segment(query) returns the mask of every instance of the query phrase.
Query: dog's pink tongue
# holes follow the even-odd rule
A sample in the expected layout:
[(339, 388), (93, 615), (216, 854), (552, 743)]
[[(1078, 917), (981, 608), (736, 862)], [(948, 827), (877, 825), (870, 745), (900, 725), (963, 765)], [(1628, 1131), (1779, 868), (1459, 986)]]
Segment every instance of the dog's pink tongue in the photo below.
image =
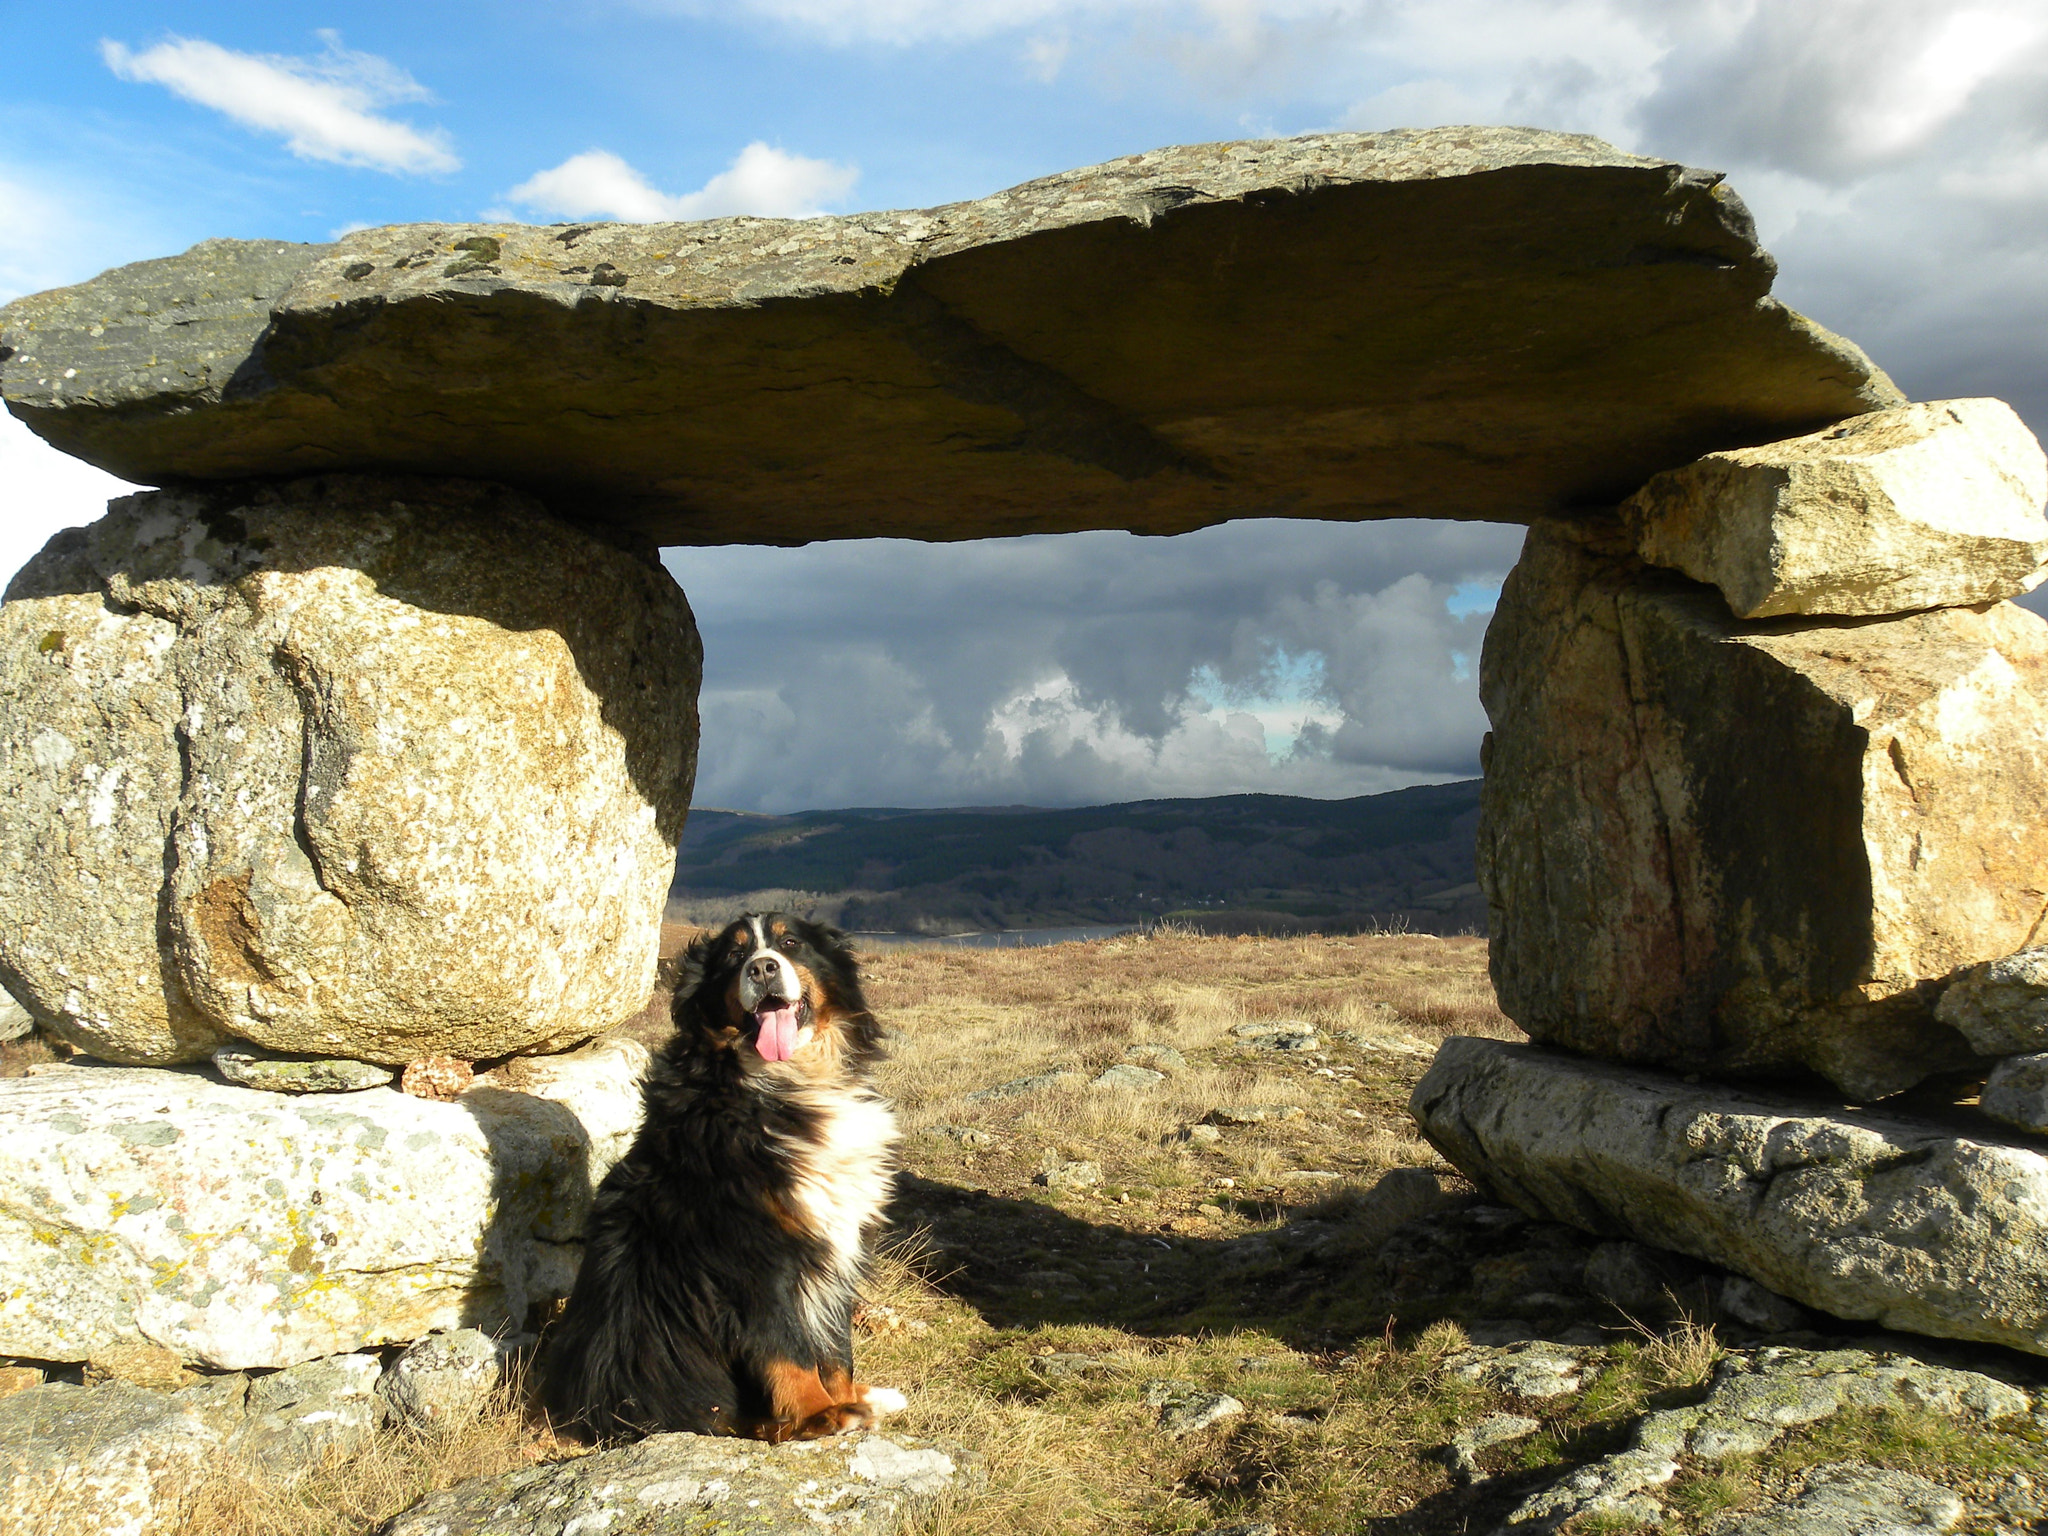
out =
[(757, 1050), (765, 1060), (774, 1061), (788, 1060), (793, 1055), (798, 1030), (797, 1009), (793, 1002), (779, 1006), (765, 1005), (756, 1010), (757, 1027)]

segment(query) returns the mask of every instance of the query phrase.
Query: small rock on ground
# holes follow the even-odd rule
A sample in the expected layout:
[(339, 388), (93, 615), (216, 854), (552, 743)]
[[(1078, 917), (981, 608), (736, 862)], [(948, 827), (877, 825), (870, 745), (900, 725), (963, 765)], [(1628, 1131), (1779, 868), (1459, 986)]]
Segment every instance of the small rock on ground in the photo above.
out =
[(952, 1124), (941, 1124), (933, 1127), (936, 1132), (946, 1136), (968, 1149), (982, 1149), (994, 1145), (996, 1137), (986, 1130), (968, 1126)]
[(2048, 946), (2026, 949), (1966, 968), (1943, 992), (1936, 1007), (1936, 1019), (1959, 1030), (1978, 1054), (1999, 1056), (2048, 1050)]
[(1247, 1127), (1294, 1119), (1304, 1113), (1301, 1107), (1293, 1105), (1256, 1106), (1222, 1106), (1210, 1109), (1202, 1118), (1202, 1123), (1225, 1127)]
[(1129, 1063), (1118, 1063), (1107, 1068), (1091, 1081), (1089, 1087), (1098, 1089), (1118, 1087), (1134, 1090), (1148, 1089), (1165, 1080), (1165, 1073)]
[(252, 1047), (224, 1047), (213, 1052), (212, 1062), (222, 1077), (237, 1085), (274, 1092), (296, 1094), (358, 1091), (390, 1085), (396, 1075), (392, 1068), (357, 1060), (271, 1053)]
[(2048, 1054), (2030, 1054), (2005, 1057), (1993, 1068), (1980, 1095), (1979, 1106), (1983, 1113), (2002, 1122), (2030, 1131), (2040, 1132), (2048, 1129)]
[(1312, 1022), (1300, 1020), (1253, 1022), (1237, 1026), (1231, 1031), (1234, 1037), (1259, 1049), (1304, 1053), (1318, 1049), (1322, 1042)]
[(1920, 1536), (1953, 1529), (1966, 1513), (1963, 1501), (1945, 1487), (1913, 1474), (1874, 1468), (1860, 1463), (1833, 1463), (1814, 1468), (1797, 1497), (1739, 1516), (1713, 1527), (1713, 1536)]
[(1536, 1400), (1557, 1397), (1581, 1390), (1581, 1356), (1550, 1342), (1534, 1341), (1498, 1347), (1476, 1346), (1453, 1354), (1444, 1361), (1443, 1372), (1448, 1376)]
[(1341, 1030), (1334, 1032), (1336, 1038), (1365, 1052), (1414, 1059), (1426, 1059), (1435, 1055), (1436, 1045), (1412, 1035), (1399, 1027), (1398, 1015), (1388, 1010), (1387, 1029)]
[(400, 1091), (415, 1097), (437, 1101), (450, 1102), (460, 1097), (474, 1082), (474, 1071), (472, 1063), (442, 1054), (432, 1054), (414, 1061), (405, 1067), (400, 1077)]
[(964, 1095), (966, 1102), (993, 1102), (1034, 1094), (1064, 1083), (1080, 1083), (1083, 1075), (1073, 1069), (1061, 1068), (1012, 1079)]
[(1145, 1402), (1159, 1410), (1158, 1427), (1170, 1437), (1178, 1439), (1240, 1415), (1245, 1411), (1243, 1403), (1229, 1395), (1211, 1391), (1186, 1381), (1156, 1379), (1146, 1383), (1144, 1390)]
[(364, 1352), (326, 1358), (272, 1372), (247, 1382), (246, 1416), (231, 1436), (233, 1449), (286, 1482), (302, 1477), (329, 1456), (352, 1452), (370, 1439), (386, 1419), (386, 1406), (375, 1393), (384, 1368), (377, 1355)]
[(477, 1417), (484, 1409), (502, 1377), (506, 1348), (481, 1330), (470, 1328), (431, 1334), (411, 1344), (377, 1383), (376, 1392), (399, 1418), (420, 1426), (448, 1426)]
[(1040, 1172), (1033, 1177), (1035, 1182), (1057, 1193), (1069, 1193), (1096, 1186), (1103, 1182), (1100, 1163), (1092, 1160), (1066, 1161), (1050, 1155)]
[(378, 1528), (377, 1536), (475, 1536), (513, 1530), (524, 1536), (567, 1536), (603, 1531), (608, 1536), (701, 1536), (744, 1529), (751, 1536), (816, 1536), (819, 1529), (846, 1527), (870, 1536), (886, 1536), (923, 1502), (980, 1480), (979, 1463), (965, 1452), (903, 1437), (869, 1433), (771, 1446), (739, 1439), (675, 1433), (656, 1435), (635, 1444), (541, 1467), (473, 1480), (428, 1497)]
[(1477, 1421), (1460, 1431), (1445, 1448), (1443, 1456), (1457, 1480), (1465, 1482), (1476, 1480), (1480, 1474), (1477, 1458), (1479, 1453), (1493, 1446), (1527, 1437), (1541, 1428), (1539, 1420), (1513, 1414), (1495, 1413)]
[(1124, 1053), (1127, 1060), (1170, 1074), (1186, 1070), (1187, 1064), (1185, 1057), (1173, 1046), (1157, 1043), (1144, 1043), (1131, 1046)]

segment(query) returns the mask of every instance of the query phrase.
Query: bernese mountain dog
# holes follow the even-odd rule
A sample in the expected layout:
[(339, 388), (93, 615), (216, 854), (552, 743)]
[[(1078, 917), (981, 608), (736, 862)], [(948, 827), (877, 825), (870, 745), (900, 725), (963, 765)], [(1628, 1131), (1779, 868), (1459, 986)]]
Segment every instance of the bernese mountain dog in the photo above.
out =
[(853, 1380), (850, 1323), (871, 1240), (893, 1183), (897, 1133), (891, 1109), (868, 1085), (882, 1035), (864, 1000), (853, 954), (839, 931), (782, 913), (748, 914), (690, 945), (670, 1011), (677, 1031), (655, 1056), (644, 1084), (645, 1119), (632, 1147), (607, 1175), (593, 1198), (581, 1271), (545, 1351), (543, 1399), (553, 1425), (604, 1443), (674, 1430), (741, 1435), (777, 1442), (870, 1427), (905, 1404), (902, 1393)]

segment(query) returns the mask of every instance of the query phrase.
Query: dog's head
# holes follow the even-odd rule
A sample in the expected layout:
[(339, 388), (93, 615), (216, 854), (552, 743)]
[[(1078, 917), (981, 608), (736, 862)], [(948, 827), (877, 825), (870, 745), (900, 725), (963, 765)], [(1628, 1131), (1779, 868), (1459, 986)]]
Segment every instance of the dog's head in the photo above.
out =
[(698, 1030), (715, 1045), (746, 1052), (750, 1065), (788, 1063), (790, 1071), (827, 1074), (840, 1068), (862, 1069), (880, 1055), (880, 1030), (867, 1010), (852, 951), (840, 931), (783, 913), (749, 913), (694, 942), (684, 956), (672, 1013), (679, 1030)]

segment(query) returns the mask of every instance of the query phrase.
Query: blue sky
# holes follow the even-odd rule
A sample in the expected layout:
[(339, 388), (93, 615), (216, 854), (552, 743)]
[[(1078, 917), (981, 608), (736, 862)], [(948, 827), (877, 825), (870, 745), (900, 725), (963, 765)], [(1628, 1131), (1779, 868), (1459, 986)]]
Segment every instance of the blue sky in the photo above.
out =
[[(831, 32), (726, 8), (509, 4), (479, 13), (427, 7), (186, 4), (11, 8), (4, 24), (10, 62), (0, 136), (9, 169), (30, 181), (106, 192), (109, 254), (153, 254), (217, 234), (320, 240), (349, 225), (480, 217), (535, 174), (594, 148), (621, 156), (658, 189), (684, 195), (717, 177), (751, 143), (856, 169), (857, 179), (835, 207), (919, 206), (974, 197), (1021, 180), (1162, 143), (1319, 128), (1343, 103), (1191, 97), (1166, 58), (1120, 55), (1113, 74), (1078, 60), (1051, 76), (1030, 58), (1031, 30), (902, 44), (871, 33), (836, 44)], [(383, 60), (417, 84), (426, 99), (392, 99), (368, 109), (441, 143), (455, 163), (399, 172), (323, 162), (153, 82), (119, 78), (104, 56), (107, 42), (140, 56), (175, 37), (345, 75), (350, 54)]]
[[(1338, 129), (1503, 121), (1594, 132), (1626, 148), (1728, 170), (1781, 262), (1780, 296), (1861, 342), (1917, 397), (1997, 394), (2048, 426), (2048, 11), (2032, 0), (1297, 0), (746, 0), (492, 5), (488, 10), (359, 4), (7, 6), (0, 10), (0, 300), (221, 235), (321, 241), (350, 226), (432, 219), (784, 215), (937, 204), (1164, 143)], [(1476, 640), (1519, 530), (1409, 523), (1354, 527), (1243, 525), (1165, 541), (1104, 534), (990, 544), (673, 552), (669, 562), (699, 605), (708, 652), (702, 801), (769, 808), (836, 803), (1064, 802), (1247, 789), (1346, 795), (1476, 771)], [(114, 486), (0, 421), (0, 568), (11, 570), (57, 527), (90, 519)], [(723, 597), (766, 580), (832, 622), (813, 633), (769, 628)]]

